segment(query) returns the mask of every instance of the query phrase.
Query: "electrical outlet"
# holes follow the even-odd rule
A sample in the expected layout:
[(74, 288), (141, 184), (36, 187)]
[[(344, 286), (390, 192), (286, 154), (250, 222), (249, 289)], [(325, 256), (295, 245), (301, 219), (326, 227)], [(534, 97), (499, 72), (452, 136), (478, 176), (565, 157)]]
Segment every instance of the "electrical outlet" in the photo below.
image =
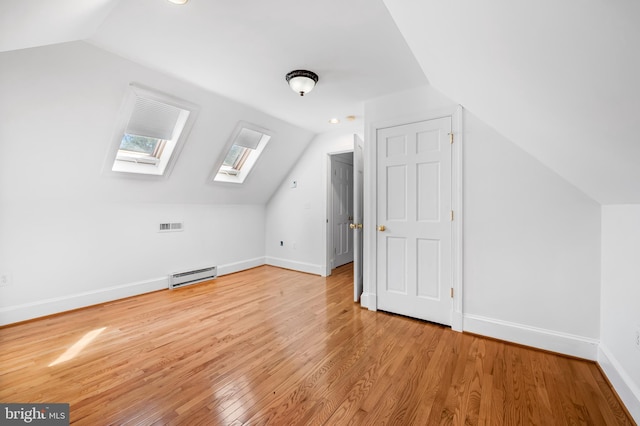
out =
[(0, 273), (0, 287), (8, 286), (11, 285), (11, 275), (7, 273)]

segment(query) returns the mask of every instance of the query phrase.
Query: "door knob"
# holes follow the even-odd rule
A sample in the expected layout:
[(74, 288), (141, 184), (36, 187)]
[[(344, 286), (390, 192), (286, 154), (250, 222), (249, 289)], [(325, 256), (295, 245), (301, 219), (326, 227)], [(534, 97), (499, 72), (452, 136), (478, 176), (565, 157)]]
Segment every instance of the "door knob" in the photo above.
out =
[(378, 231), (382, 232), (386, 230), (386, 227), (384, 225), (380, 225), (377, 227)]
[(356, 229), (356, 225), (352, 223), (350, 225), (349, 223), (349, 228), (352, 229)]

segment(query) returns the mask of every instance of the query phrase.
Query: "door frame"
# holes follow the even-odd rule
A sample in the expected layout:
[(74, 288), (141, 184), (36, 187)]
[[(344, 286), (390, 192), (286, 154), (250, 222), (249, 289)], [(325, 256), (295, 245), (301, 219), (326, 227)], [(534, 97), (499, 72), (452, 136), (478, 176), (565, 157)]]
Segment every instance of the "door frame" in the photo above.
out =
[(343, 154), (353, 153), (353, 149), (347, 149), (343, 150), (328, 152), (326, 166), (327, 173), (326, 186), (326, 226), (325, 230), (326, 236), (325, 259), (325, 276), (329, 276), (332, 274), (334, 259), (332, 251), (333, 249), (333, 227), (334, 223), (333, 210), (332, 181), (332, 172), (333, 156)]
[(440, 118), (450, 117), (454, 136), (454, 142), (452, 146), (452, 178), (451, 182), (452, 194), (452, 209), (454, 213), (454, 219), (451, 230), (452, 270), (451, 282), (454, 290), (452, 307), (451, 328), (456, 331), (463, 330), (463, 188), (463, 171), (462, 167), (463, 143), (462, 119), (463, 113), (463, 108), (459, 105), (450, 109), (431, 111), (425, 114), (404, 117), (372, 123), (368, 126), (366, 140), (371, 141), (366, 146), (364, 158), (364, 254), (363, 258), (364, 288), (361, 300), (362, 306), (372, 310), (377, 310), (377, 272), (376, 268), (377, 250), (376, 238), (377, 212), (377, 138), (378, 130), (403, 125)]
[(363, 236), (364, 188), (364, 151), (365, 145), (364, 141), (358, 134), (354, 134), (353, 143), (353, 207), (355, 228), (353, 230), (353, 243), (354, 251), (353, 274), (354, 302), (359, 303), (364, 289), (363, 274), (364, 253), (363, 248), (364, 240)]

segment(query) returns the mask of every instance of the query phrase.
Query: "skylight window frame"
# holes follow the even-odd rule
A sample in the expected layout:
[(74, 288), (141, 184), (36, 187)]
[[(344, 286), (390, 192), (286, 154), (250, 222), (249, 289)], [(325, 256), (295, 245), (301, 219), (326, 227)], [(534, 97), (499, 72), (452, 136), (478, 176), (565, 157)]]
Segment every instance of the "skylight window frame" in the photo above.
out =
[[(274, 135), (272, 131), (257, 125), (244, 121), (240, 121), (236, 126), (230, 138), (225, 145), (222, 155), (216, 163), (209, 178), (209, 182), (220, 183), (227, 183), (240, 184), (244, 183), (258, 161), (267, 145)], [(255, 149), (245, 147), (237, 145), (243, 148), (243, 151), (234, 162), (233, 166), (224, 165), (224, 162), (230, 151), (237, 141), (239, 136), (243, 129), (254, 131), (263, 134)]]
[[(131, 83), (120, 109), (112, 142), (105, 160), (102, 173), (114, 176), (122, 176), (145, 179), (165, 179), (170, 175), (189, 136), (191, 130), (199, 112), (199, 107), (194, 104), (159, 91)], [(159, 142), (151, 156), (140, 152), (121, 150), (121, 144), (136, 106), (136, 101), (139, 97), (183, 110), (180, 114), (170, 140), (156, 138)]]

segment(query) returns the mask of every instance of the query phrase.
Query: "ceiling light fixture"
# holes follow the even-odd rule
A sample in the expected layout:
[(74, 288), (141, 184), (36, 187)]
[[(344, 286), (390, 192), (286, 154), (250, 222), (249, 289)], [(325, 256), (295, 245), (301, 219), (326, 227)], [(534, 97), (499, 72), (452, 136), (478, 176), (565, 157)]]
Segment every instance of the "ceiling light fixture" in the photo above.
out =
[(330, 124), (339, 124), (340, 122), (341, 121), (337, 118), (331, 118), (329, 121)]
[(188, 0), (167, 0), (170, 2), (174, 4), (181, 5), (187, 4)]
[(311, 71), (305, 70), (295, 70), (286, 74), (285, 78), (292, 90), (298, 93), (302, 96), (307, 93), (311, 91), (315, 86), (318, 81), (318, 75)]

